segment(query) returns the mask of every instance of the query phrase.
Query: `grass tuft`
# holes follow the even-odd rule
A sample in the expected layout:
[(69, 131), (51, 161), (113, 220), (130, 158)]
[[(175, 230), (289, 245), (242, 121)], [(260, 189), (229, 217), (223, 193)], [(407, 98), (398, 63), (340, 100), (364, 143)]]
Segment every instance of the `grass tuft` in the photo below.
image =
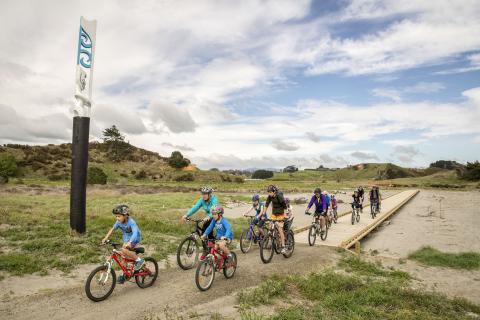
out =
[(446, 267), (456, 269), (462, 269), (471, 270), (480, 269), (480, 253), (472, 252), (448, 253), (442, 252), (430, 246), (426, 246), (410, 254), (408, 258), (429, 266), (433, 266)]

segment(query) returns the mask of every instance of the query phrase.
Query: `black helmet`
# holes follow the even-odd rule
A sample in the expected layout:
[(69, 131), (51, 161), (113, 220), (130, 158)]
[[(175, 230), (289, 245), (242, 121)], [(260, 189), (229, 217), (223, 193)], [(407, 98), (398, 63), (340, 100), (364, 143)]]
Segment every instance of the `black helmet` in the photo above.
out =
[(115, 215), (119, 214), (124, 215), (129, 215), (130, 211), (129, 207), (127, 205), (123, 204), (119, 205), (117, 205), (117, 206), (113, 208), (112, 213)]
[(314, 193), (315, 194), (321, 194), (322, 192), (320, 188), (315, 188)]
[(267, 192), (277, 192), (278, 190), (278, 188), (274, 185), (269, 185), (267, 188)]

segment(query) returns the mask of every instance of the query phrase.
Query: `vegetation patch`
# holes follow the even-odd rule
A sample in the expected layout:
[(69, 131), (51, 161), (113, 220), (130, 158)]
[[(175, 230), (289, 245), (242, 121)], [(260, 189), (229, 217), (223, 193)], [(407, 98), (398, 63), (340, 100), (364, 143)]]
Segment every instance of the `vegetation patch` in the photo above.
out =
[(410, 259), (415, 260), (425, 265), (432, 266), (445, 267), (457, 269), (464, 269), (469, 270), (480, 269), (480, 253), (472, 252), (450, 253), (442, 252), (436, 249), (429, 246), (426, 246), (412, 253), (407, 257)]

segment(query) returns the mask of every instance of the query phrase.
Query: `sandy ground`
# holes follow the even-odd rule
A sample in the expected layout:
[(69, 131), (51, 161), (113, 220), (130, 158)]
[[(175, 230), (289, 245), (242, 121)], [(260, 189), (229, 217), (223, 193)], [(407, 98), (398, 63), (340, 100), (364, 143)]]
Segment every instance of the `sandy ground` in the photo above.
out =
[(427, 245), (432, 246), (442, 251), (450, 252), (471, 251), (480, 252), (480, 191), (474, 191), (468, 192), (454, 191), (421, 190), (419, 194), (410, 201), (393, 216), (390, 221), (369, 236), (362, 244), (363, 250), (377, 250), (381, 255), (395, 258), (406, 257), (409, 253)]

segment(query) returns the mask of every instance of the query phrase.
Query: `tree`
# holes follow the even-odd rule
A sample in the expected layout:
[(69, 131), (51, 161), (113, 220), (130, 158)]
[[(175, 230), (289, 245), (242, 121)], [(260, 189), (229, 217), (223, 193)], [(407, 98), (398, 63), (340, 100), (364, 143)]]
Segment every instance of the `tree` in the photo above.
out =
[(297, 167), (293, 165), (290, 165), (286, 167), (283, 170), (284, 173), (291, 173), (296, 172), (298, 171), (298, 167)]
[(187, 167), (190, 163), (190, 160), (186, 158), (184, 158), (180, 151), (173, 151), (170, 158), (169, 158), (168, 162), (171, 167), (180, 169), (181, 168)]
[(479, 181), (480, 179), (480, 161), (476, 161), (471, 163), (467, 161), (467, 164), (463, 170), (460, 170), (460, 177), (463, 179), (473, 181)]
[(15, 157), (12, 154), (8, 153), (0, 153), (0, 179), (4, 181), (5, 183), (8, 182), (9, 178), (10, 177), (14, 176), (17, 172), (18, 169)]
[(273, 171), (265, 170), (257, 170), (253, 173), (252, 178), (255, 179), (265, 179), (272, 178), (274, 174)]
[(104, 171), (100, 168), (96, 167), (90, 167), (88, 168), (87, 179), (87, 183), (90, 184), (101, 184), (103, 185), (107, 183), (107, 176)]
[(106, 129), (102, 132), (103, 136), (103, 140), (105, 145), (107, 149), (107, 156), (111, 161), (118, 162), (125, 159), (129, 155), (131, 154), (132, 150), (131, 145), (125, 141), (125, 136), (121, 134), (118, 128), (114, 125), (111, 127)]

